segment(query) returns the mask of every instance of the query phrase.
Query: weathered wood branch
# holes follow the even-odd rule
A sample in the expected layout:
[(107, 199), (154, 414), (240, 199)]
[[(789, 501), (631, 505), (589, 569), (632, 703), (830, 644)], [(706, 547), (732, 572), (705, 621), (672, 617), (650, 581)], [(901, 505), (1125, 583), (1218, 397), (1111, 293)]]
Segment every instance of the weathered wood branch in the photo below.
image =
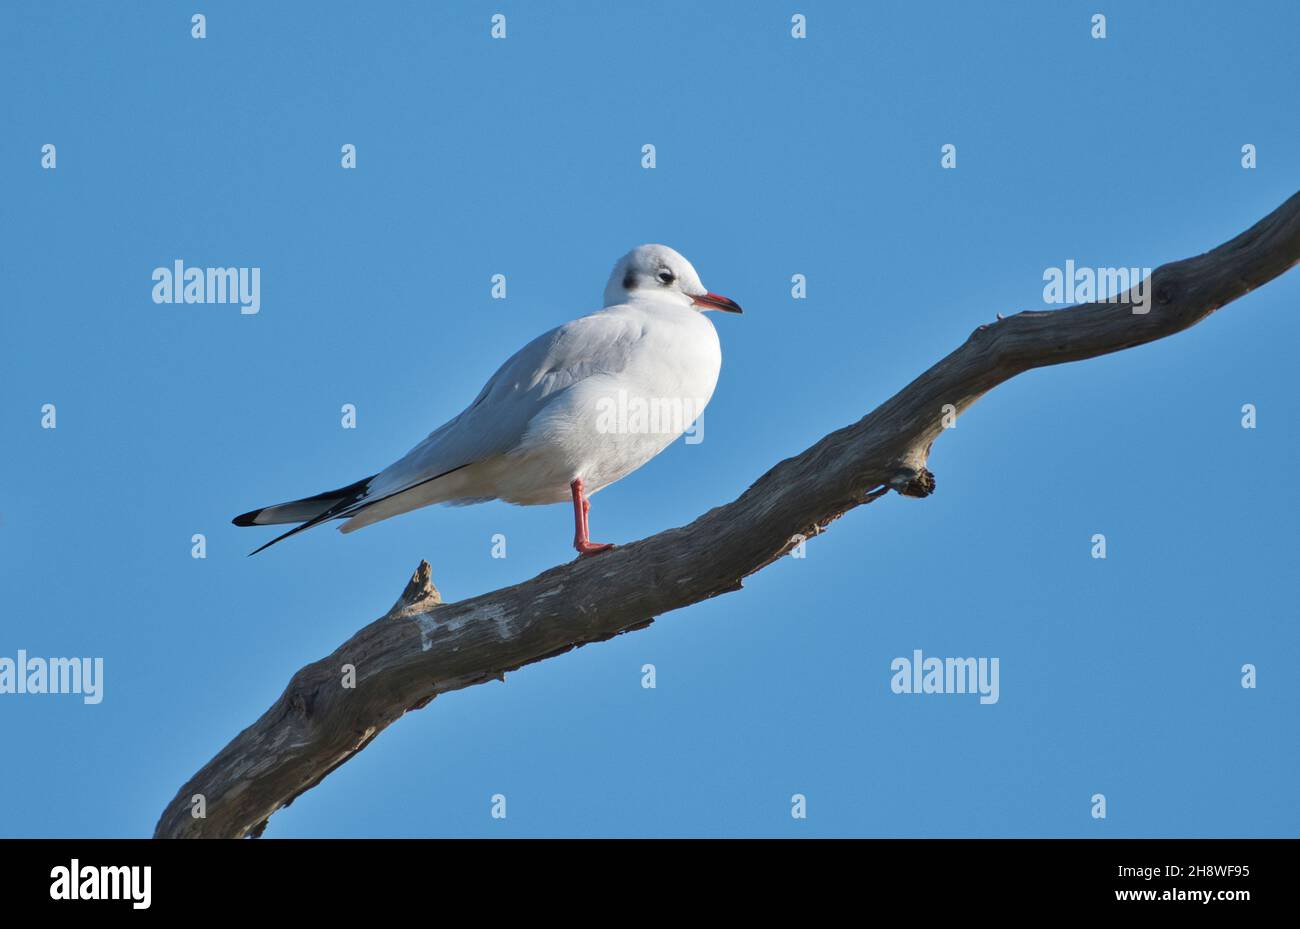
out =
[[(423, 561), (395, 606), (325, 658), (299, 670), (275, 704), (186, 783), (164, 811), (154, 833), (160, 837), (240, 837), (260, 834), (274, 812), (314, 786), (407, 711), (423, 707), (436, 695), (493, 679), (532, 662), (651, 624), (655, 616), (740, 588), (742, 579), (785, 555), (799, 538), (820, 534), (833, 519), (891, 489), (912, 496), (928, 496), (934, 484), (926, 465), (931, 444), (942, 430), (942, 410), (947, 403), (960, 412), (992, 388), (1027, 369), (1090, 358), (1160, 339), (1192, 326), (1217, 309), (1287, 271), (1300, 260), (1300, 193), (1247, 231), (1206, 254), (1160, 266), (1148, 281), (1149, 313), (1133, 313), (1136, 290), (1117, 302), (1094, 303), (1053, 311), (1026, 311), (977, 328), (966, 342), (860, 421), (828, 435), (801, 454), (775, 465), (736, 500), (706, 513), (687, 526), (671, 529), (596, 557), (565, 564), (515, 586), (444, 606)], [(207, 816), (195, 819), (190, 810), (195, 794), (204, 796)], [(356, 667), (356, 688), (341, 686), (345, 664)]]

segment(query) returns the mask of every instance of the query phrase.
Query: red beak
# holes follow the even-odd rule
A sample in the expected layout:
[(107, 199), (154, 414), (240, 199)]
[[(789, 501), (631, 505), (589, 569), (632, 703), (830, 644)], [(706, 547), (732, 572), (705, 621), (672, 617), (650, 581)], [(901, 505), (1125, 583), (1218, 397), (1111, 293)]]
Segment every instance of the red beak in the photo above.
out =
[(743, 313), (742, 308), (732, 300), (723, 296), (709, 292), (699, 296), (692, 296), (693, 303), (706, 309), (715, 309), (731, 313)]

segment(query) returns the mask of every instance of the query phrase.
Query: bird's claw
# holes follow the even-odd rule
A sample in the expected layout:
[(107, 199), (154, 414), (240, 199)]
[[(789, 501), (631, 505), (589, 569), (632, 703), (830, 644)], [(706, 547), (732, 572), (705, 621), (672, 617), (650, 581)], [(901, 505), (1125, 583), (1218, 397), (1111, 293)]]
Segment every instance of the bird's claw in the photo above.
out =
[(579, 558), (588, 557), (613, 549), (616, 546), (612, 543), (601, 543), (584, 542), (580, 543), (575, 543), (575, 548), (578, 552)]

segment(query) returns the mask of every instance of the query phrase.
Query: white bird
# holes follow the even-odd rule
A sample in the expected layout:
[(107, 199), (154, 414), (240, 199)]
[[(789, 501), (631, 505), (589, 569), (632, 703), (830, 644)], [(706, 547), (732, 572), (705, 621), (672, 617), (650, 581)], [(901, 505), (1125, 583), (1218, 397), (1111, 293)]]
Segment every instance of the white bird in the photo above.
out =
[(575, 526), (574, 547), (582, 557), (613, 548), (611, 544), (590, 542), (588, 531), (589, 496), (631, 473), (667, 447), (699, 416), (713, 394), (722, 362), (717, 333), (703, 311), (742, 312), (736, 302), (706, 290), (689, 260), (664, 245), (642, 245), (622, 257), (614, 267), (604, 293), (605, 308), (542, 334), (506, 361), (464, 411), (428, 435), (406, 455), (378, 473), (342, 488), (245, 513), (232, 521), (239, 526), (302, 523), (253, 552), (326, 521), (341, 518), (343, 533), (434, 503), (467, 504), (496, 499), (523, 506), (573, 500)]

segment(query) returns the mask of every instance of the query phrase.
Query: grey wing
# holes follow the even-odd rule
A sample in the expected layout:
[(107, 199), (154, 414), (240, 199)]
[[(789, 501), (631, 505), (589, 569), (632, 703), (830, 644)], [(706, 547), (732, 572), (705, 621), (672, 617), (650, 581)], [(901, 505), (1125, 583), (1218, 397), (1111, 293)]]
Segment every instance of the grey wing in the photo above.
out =
[(466, 466), (505, 453), (517, 446), (532, 419), (560, 392), (594, 374), (617, 373), (626, 366), (634, 346), (645, 334), (640, 319), (632, 314), (604, 311), (572, 321), (537, 337), (505, 362), (463, 412), (428, 435), (425, 439), (371, 481), (364, 497), (356, 502), (357, 509), (402, 492)]

